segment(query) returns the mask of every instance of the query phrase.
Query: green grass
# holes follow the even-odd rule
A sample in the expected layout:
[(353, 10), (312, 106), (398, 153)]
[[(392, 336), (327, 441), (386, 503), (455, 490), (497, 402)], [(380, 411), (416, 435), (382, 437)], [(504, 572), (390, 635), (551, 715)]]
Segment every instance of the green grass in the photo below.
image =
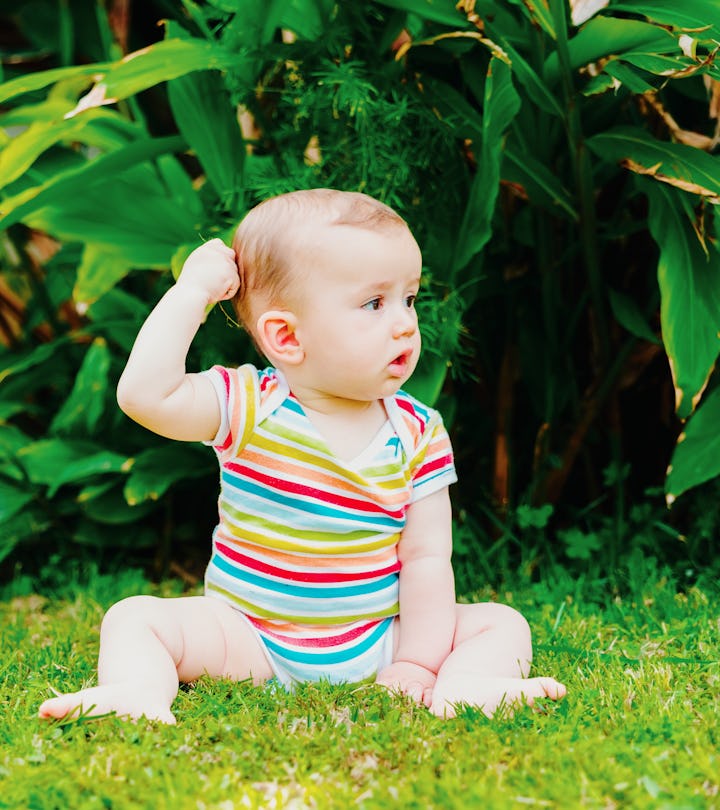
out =
[[(682, 592), (649, 564), (621, 596), (576, 581), (562, 573), (497, 595), (527, 614), (536, 635), (536, 672), (556, 675), (569, 686), (569, 697), (560, 704), (546, 703), (544, 714), (528, 710), (489, 721), (477, 711), (466, 709), (454, 721), (440, 721), (421, 709), (371, 688), (307, 686), (292, 694), (206, 679), (182, 690), (175, 705), (178, 725), (173, 727), (108, 719), (57, 724), (42, 723), (34, 717), (38, 703), (50, 694), (49, 685), (65, 691), (93, 683), (98, 629), (103, 610), (114, 600), (148, 587), (132, 574), (119, 579), (94, 575), (84, 587), (70, 586), (53, 599), (26, 593), (28, 582), (12, 585), (0, 607), (2, 710), (0, 718), (0, 808), (83, 810), (90, 808), (191, 808), (195, 810), (233, 810), (237, 808), (488, 808), (557, 807), (720, 808), (719, 700), (720, 688), (719, 602), (714, 584), (691, 587)], [(176, 595), (182, 586), (169, 581), (152, 592)]]

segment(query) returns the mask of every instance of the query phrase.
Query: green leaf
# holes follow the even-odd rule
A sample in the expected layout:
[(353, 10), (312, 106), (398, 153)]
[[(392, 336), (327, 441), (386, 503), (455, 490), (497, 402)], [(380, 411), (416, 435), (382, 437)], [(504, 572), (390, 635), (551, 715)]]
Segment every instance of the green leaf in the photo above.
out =
[[(571, 68), (576, 69), (610, 56), (617, 56), (631, 51), (662, 52), (678, 50), (677, 40), (671, 33), (665, 32), (651, 24), (635, 20), (610, 18), (599, 16), (591, 19), (568, 42), (568, 52)], [(557, 51), (553, 51), (547, 59), (544, 68), (545, 81), (550, 85), (555, 84), (559, 77), (559, 61)]]
[(181, 445), (173, 444), (165, 447), (152, 448), (137, 455), (124, 489), (124, 497), (131, 507), (149, 500), (156, 501), (175, 483), (180, 480), (201, 477), (208, 474), (213, 468), (208, 454), (194, 449), (192, 445)]
[(0, 534), (0, 561), (4, 560), (14, 549), (18, 545), (24, 541), (37, 541), (49, 527), (50, 523), (43, 512), (38, 508), (28, 507), (3, 522)]
[(19, 512), (33, 499), (34, 494), (26, 489), (21, 488), (1, 477), (0, 478), (0, 524), (3, 524)]
[(547, 0), (509, 0), (513, 4), (519, 6), (531, 22), (544, 30), (552, 39), (556, 39), (556, 33), (555, 28), (548, 4)]
[(699, 64), (692, 59), (684, 56), (679, 51), (677, 55), (668, 55), (649, 53), (632, 52), (623, 55), (623, 61), (641, 70), (660, 76), (670, 76), (675, 73), (686, 72)]
[(656, 344), (662, 343), (650, 328), (646, 320), (640, 311), (636, 303), (630, 297), (611, 288), (608, 288), (609, 299), (613, 313), (617, 321), (631, 334), (643, 340)]
[(113, 472), (125, 472), (131, 465), (132, 461), (125, 456), (115, 453), (98, 449), (98, 445), (90, 441), (59, 439), (43, 439), (23, 448), (17, 453), (17, 458), (32, 483), (48, 486), (48, 497), (52, 497), (63, 484), (81, 481), (91, 476)]
[(490, 62), (485, 89), (482, 144), (478, 162), (478, 169), (472, 185), (458, 236), (456, 250), (452, 265), (452, 272), (457, 273), (467, 266), (471, 259), (481, 251), (491, 236), (491, 224), (499, 189), (501, 160), (504, 134), (520, 108), (520, 98), (513, 87), (511, 71), (506, 63), (493, 56)]
[(302, 39), (312, 40), (320, 38), (324, 29), (324, 9), (314, 2), (307, 0), (275, 0), (275, 5), (280, 5), (281, 17), (281, 26), (294, 32)]
[(0, 469), (3, 475), (18, 482), (26, 480), (21, 466), (17, 463), (17, 455), (18, 451), (29, 444), (31, 440), (26, 434), (14, 425), (4, 424), (0, 424)]
[(88, 306), (110, 290), (123, 278), (128, 274), (132, 266), (123, 255), (122, 251), (112, 252), (102, 249), (95, 245), (85, 245), (81, 262), (78, 268), (76, 280), (73, 292), (73, 298), (79, 311), (85, 311)]
[(88, 193), (91, 187), (101, 183), (112, 183), (116, 177), (130, 166), (154, 159), (169, 152), (176, 152), (185, 148), (185, 141), (179, 135), (156, 139), (144, 138), (93, 160), (64, 170), (51, 176), (39, 185), (26, 189), (14, 196), (3, 200), (0, 226), (6, 228), (15, 223), (22, 220), (40, 208), (66, 203), (69, 198)]
[(663, 342), (667, 352), (676, 392), (676, 409), (680, 418), (687, 418), (693, 411), (706, 385), (720, 349), (720, 255), (712, 244), (706, 253), (693, 227), (694, 213), (685, 196), (665, 186), (644, 181), (642, 187), (648, 195), (649, 203), (648, 227), (659, 248), (658, 278), (661, 294), (661, 323)]
[(565, 553), (570, 559), (589, 560), (593, 554), (602, 548), (603, 542), (597, 534), (593, 533), (586, 533), (577, 528), (572, 528), (559, 531), (558, 535), (565, 545)]
[[(0, 188), (4, 188), (22, 175), (34, 164), (38, 157), (51, 147), (62, 142), (80, 141), (96, 146), (116, 146), (134, 132), (123, 125), (119, 132), (115, 114), (104, 110), (92, 110), (82, 118), (41, 121), (33, 123), (25, 130), (11, 139), (7, 145), (0, 151)], [(5, 203), (2, 211), (6, 210)]]
[(421, 18), (426, 20), (451, 26), (455, 28), (466, 28), (469, 24), (467, 18), (455, 8), (455, 4), (450, 0), (378, 0), (382, 5), (409, 12)]
[(0, 357), (0, 364), (8, 360), (8, 365), (0, 369), (0, 383), (10, 376), (32, 369), (43, 364), (52, 358), (56, 351), (67, 343), (67, 339), (60, 338), (48, 343), (42, 344), (29, 351), (22, 354), (18, 357), (8, 356)]
[(603, 69), (604, 73), (615, 79), (623, 85), (631, 92), (635, 94), (641, 94), (647, 92), (652, 92), (656, 89), (643, 78), (638, 73), (635, 69), (620, 59), (610, 59), (605, 65)]
[(75, 115), (87, 109), (127, 98), (162, 82), (171, 80), (194, 71), (214, 68), (221, 69), (226, 65), (229, 57), (217, 43), (197, 38), (166, 39), (129, 54), (106, 70), (98, 71), (99, 76), (93, 89), (79, 101), (77, 107), (68, 115)]
[(66, 79), (73, 79), (79, 76), (87, 76), (89, 81), (98, 74), (103, 73), (111, 67), (113, 63), (105, 62), (78, 66), (66, 67), (32, 73), (28, 73), (10, 80), (0, 86), (0, 103), (3, 103), (14, 97), (38, 90)]
[(59, 434), (82, 431), (85, 435), (93, 435), (104, 412), (108, 385), (108, 374), (110, 366), (110, 353), (105, 339), (101, 337), (95, 339), (86, 353), (75, 380), (72, 391), (51, 422), (50, 432)]
[(83, 513), (92, 520), (102, 524), (113, 525), (124, 525), (140, 520), (152, 512), (157, 507), (154, 502), (148, 501), (136, 506), (130, 506), (126, 501), (122, 491), (122, 487), (118, 485), (108, 491), (82, 503)]
[(242, 210), (243, 175), (245, 147), (235, 111), (219, 71), (203, 71), (177, 78), (168, 84), (169, 100), (175, 120), (181, 132), (195, 153), (224, 206), (230, 210)]
[(564, 112), (554, 92), (547, 86), (545, 82), (513, 46), (506, 40), (502, 39), (498, 42), (510, 58), (514, 75), (527, 92), (527, 98), (538, 107), (548, 113), (562, 119), (564, 116)]
[(687, 423), (685, 429), (679, 438), (672, 456), (665, 483), (666, 498), (669, 505), (678, 497), (688, 490), (720, 475), (720, 432), (718, 428), (720, 421), (720, 389), (716, 389), (708, 394)]
[(696, 148), (685, 145), (655, 140), (644, 130), (634, 127), (620, 126), (588, 138), (586, 142), (590, 149), (607, 161), (616, 162), (641, 175), (645, 175), (688, 192), (708, 198), (710, 202), (720, 202), (720, 159)]
[(519, 153), (509, 140), (504, 150), (501, 174), (504, 181), (520, 186), (532, 202), (542, 206), (549, 210), (566, 215), (574, 222), (578, 222), (578, 215), (572, 195), (562, 183), (558, 176), (549, 169), (530, 153)]
[(628, 0), (624, 2), (616, 0), (611, 0), (609, 10), (614, 11), (630, 12), (642, 15), (656, 23), (686, 31), (694, 36), (709, 39), (720, 40), (720, 4), (715, 0), (662, 0)]
[(146, 163), (130, 168), (114, 177), (94, 184), (83, 194), (69, 198), (61, 204), (45, 207), (23, 218), (27, 224), (45, 231), (63, 240), (94, 243), (108, 252), (121, 254), (127, 263), (140, 268), (167, 268), (177, 245), (191, 240), (196, 233), (202, 213), (198, 196), (187, 179), (187, 193), (180, 197), (171, 195), (154, 168)]

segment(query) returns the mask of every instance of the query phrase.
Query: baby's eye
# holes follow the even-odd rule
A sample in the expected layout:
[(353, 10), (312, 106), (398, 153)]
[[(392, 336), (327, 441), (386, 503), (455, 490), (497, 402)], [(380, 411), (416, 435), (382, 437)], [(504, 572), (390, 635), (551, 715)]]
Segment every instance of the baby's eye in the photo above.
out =
[(408, 295), (405, 299), (405, 304), (408, 309), (410, 309), (414, 308), (415, 303), (417, 295), (413, 294), (412, 295)]
[(371, 300), (362, 305), (362, 309), (370, 311), (378, 311), (381, 307), (381, 300), (379, 297)]

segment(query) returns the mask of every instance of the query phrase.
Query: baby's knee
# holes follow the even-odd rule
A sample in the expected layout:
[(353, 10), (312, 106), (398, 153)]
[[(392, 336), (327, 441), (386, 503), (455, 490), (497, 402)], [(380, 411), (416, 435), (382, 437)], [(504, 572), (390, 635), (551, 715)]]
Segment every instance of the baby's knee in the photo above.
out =
[(531, 637), (531, 630), (528, 622), (524, 615), (514, 608), (505, 604), (495, 604), (497, 615), (497, 626), (512, 632), (516, 636), (525, 638), (529, 641)]
[(127, 627), (128, 625), (151, 624), (153, 616), (158, 613), (162, 601), (160, 598), (146, 595), (136, 595), (124, 599), (112, 605), (105, 614), (102, 623), (102, 630), (107, 630), (119, 626)]
[(461, 611), (459, 615), (460, 622), (471, 620), (476, 632), (486, 632), (490, 630), (500, 631), (515, 639), (523, 639), (529, 642), (531, 637), (530, 627), (526, 619), (518, 610), (502, 603), (489, 602), (470, 605), (459, 605)]

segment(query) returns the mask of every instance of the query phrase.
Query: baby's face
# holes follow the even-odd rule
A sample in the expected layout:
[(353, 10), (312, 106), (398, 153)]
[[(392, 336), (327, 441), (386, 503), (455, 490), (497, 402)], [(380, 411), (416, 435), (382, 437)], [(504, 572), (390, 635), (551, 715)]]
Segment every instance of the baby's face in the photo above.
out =
[(418, 361), (420, 342), (415, 305), (421, 274), (421, 254), (416, 242), (405, 225), (392, 224), (376, 230), (369, 230), (347, 226), (332, 226), (318, 229), (315, 250), (310, 251), (312, 265), (307, 274), (301, 271), (303, 279), (297, 309), (297, 336), (304, 350), (304, 359), (301, 370), (306, 382), (329, 395), (346, 399), (369, 401), (394, 394), (411, 375)]

